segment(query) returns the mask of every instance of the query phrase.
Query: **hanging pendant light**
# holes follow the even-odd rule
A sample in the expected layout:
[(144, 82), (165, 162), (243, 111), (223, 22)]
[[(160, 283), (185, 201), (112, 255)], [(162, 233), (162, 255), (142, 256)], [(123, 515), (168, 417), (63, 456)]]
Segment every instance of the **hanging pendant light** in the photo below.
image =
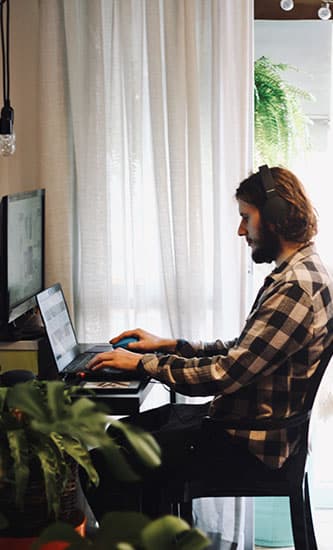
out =
[[(0, 30), (1, 40), (2, 62), (3, 90), (3, 106), (1, 110), (0, 121), (0, 156), (8, 156), (14, 154), (16, 146), (15, 134), (13, 129), (14, 117), (14, 111), (10, 103), (10, 77), (9, 54), (9, 32), (10, 10), (10, 0), (0, 0)], [(6, 11), (6, 26), (4, 23), (4, 11)]]
[(323, 20), (327, 20), (331, 18), (332, 12), (331, 14), (330, 3), (328, 2), (326, 2), (319, 8), (318, 13), (318, 17)]
[(289, 11), (293, 9), (294, 8), (294, 4), (293, 0), (281, 0), (280, 3), (280, 7), (285, 11)]
[[(333, 4), (333, 0), (326, 0), (321, 3), (321, 8), (320, 6), (317, 13), (319, 18), (323, 20), (328, 20), (332, 17), (332, 13), (330, 5)], [(282, 10), (287, 11), (291, 11), (294, 7), (294, 0), (280, 0), (280, 6)]]

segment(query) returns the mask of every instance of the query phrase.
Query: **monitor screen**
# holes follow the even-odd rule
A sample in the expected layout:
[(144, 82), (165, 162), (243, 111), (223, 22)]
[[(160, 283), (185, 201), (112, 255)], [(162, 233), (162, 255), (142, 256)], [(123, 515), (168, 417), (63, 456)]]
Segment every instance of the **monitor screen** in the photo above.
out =
[(35, 295), (44, 288), (44, 197), (46, 192), (42, 189), (29, 192), (24, 192), (6, 196), (2, 198), (1, 209), (2, 252), (1, 257), (1, 282), (2, 322), (6, 324), (10, 324), (36, 306)]

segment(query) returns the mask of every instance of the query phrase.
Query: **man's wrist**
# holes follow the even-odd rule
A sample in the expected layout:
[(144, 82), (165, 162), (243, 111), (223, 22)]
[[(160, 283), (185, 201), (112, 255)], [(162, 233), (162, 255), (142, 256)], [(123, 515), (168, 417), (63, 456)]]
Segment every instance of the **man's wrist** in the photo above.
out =
[(161, 351), (167, 353), (173, 353), (176, 351), (177, 345), (177, 340), (175, 339), (166, 339), (161, 343), (160, 350)]
[(187, 341), (184, 339), (180, 338), (176, 340), (176, 344), (175, 351), (180, 351), (183, 347), (183, 346), (187, 344)]

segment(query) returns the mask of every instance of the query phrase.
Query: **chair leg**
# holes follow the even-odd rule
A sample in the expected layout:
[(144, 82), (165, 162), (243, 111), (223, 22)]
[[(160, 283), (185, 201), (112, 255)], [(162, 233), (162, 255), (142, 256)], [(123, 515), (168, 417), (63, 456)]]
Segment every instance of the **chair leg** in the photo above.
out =
[(309, 491), (308, 474), (306, 474), (304, 483), (305, 487), (304, 491), (305, 497), (304, 505), (305, 509), (305, 514), (307, 529), (308, 545), (311, 550), (318, 550), (314, 528), (313, 523), (311, 508), (311, 504)]
[(179, 504), (179, 516), (184, 520), (191, 526), (193, 526), (192, 504), (192, 500), (191, 500), (187, 502), (183, 502)]
[(308, 539), (306, 520), (305, 507), (305, 501), (303, 491), (301, 488), (289, 497), (290, 503), (290, 507), (292, 527), (294, 542), (294, 546), (295, 550), (316, 550), (309, 546)]
[(165, 515), (177, 515), (176, 508), (177, 504), (173, 503), (170, 499), (167, 491), (162, 487), (159, 491), (158, 499), (156, 502), (156, 497), (157, 491), (155, 492), (155, 496), (154, 503), (155, 511), (148, 514), (152, 517), (159, 517)]
[(254, 550), (254, 499), (251, 497), (247, 497), (243, 500), (245, 500), (245, 518), (244, 541), (244, 550)]

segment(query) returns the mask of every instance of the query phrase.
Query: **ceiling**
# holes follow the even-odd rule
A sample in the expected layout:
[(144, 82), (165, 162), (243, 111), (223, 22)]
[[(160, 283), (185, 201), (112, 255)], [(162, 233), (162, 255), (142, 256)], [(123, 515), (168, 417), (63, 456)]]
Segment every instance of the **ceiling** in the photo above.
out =
[(309, 19), (314, 19), (318, 20), (317, 12), (322, 3), (321, 0), (294, 0), (294, 8), (290, 11), (285, 11), (280, 8), (280, 0), (254, 0), (254, 5), (255, 19), (282, 20)]

